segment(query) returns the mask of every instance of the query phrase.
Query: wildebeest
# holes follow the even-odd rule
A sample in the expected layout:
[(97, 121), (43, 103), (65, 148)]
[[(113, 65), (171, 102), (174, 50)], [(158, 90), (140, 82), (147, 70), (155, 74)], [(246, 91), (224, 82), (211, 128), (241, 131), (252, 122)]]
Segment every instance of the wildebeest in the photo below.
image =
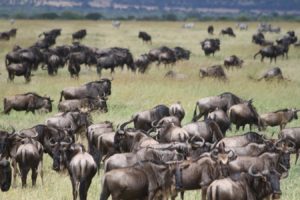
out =
[(172, 70), (168, 71), (165, 75), (165, 78), (168, 78), (176, 80), (184, 80), (188, 78), (189, 77), (185, 74), (176, 72)]
[(146, 72), (149, 66), (149, 65), (151, 62), (149, 58), (148, 54), (142, 54), (141, 56), (136, 59), (134, 63), (136, 68), (137, 68), (140, 73), (142, 73), (142, 74)]
[(228, 35), (232, 37), (236, 37), (235, 33), (234, 33), (232, 28), (231, 27), (227, 27), (229, 28), (223, 29), (221, 30), (220, 34), (224, 35)]
[(272, 68), (266, 71), (261, 77), (257, 79), (253, 78), (250, 75), (249, 78), (252, 79), (259, 81), (263, 80), (263, 79), (267, 81), (276, 80), (281, 81), (279, 80), (284, 80), (285, 78), (284, 79), (282, 71), (279, 67), (276, 67)]
[(55, 38), (61, 35), (61, 29), (56, 29), (58, 28), (54, 29), (53, 29), (49, 31), (41, 33), (39, 36), (40, 38), (43, 34), (44, 37), (46, 37), (50, 36)]
[(94, 81), (90, 82), (78, 87), (74, 87), (66, 88), (65, 89), (61, 91), (60, 102), (61, 102), (63, 98), (66, 100), (76, 99), (91, 98), (105, 97), (111, 94), (111, 80), (103, 78), (104, 79), (102, 79), (98, 81)]
[(209, 77), (216, 78), (222, 80), (227, 80), (227, 77), (224, 70), (221, 65), (215, 65), (210, 67), (209, 67), (205, 69), (200, 69), (199, 72), (200, 72), (199, 74), (201, 78)]
[(1, 159), (0, 157), (0, 187), (2, 192), (7, 192), (9, 189), (11, 185), (11, 181), (12, 177), (11, 167), (9, 161), (5, 159)]
[(220, 40), (218, 39), (206, 39), (200, 43), (203, 51), (204, 51), (205, 55), (208, 56), (211, 54), (215, 55), (214, 54), (215, 52), (220, 50)]
[(185, 129), (178, 126), (171, 122), (165, 122), (167, 123), (159, 124), (156, 127), (155, 125), (156, 131), (155, 136), (157, 136), (159, 142), (162, 143), (182, 142), (186, 142), (189, 138), (189, 134), (188, 133)]
[(146, 32), (142, 31), (140, 31), (138, 37), (139, 39), (140, 37), (143, 41), (144, 42), (148, 43), (148, 41), (151, 45), (152, 43), (152, 39), (150, 35)]
[(133, 166), (135, 163), (146, 160), (154, 160), (164, 162), (181, 160), (183, 159), (183, 155), (179, 153), (175, 150), (161, 149), (157, 149), (149, 147), (141, 149), (135, 153), (121, 153), (115, 154), (106, 160), (105, 163), (104, 171), (107, 172), (112, 170), (115, 169), (123, 168)]
[(264, 138), (264, 135), (254, 132), (248, 132), (241, 135), (240, 135), (225, 137), (221, 140), (220, 139), (219, 143), (224, 143), (225, 147), (243, 147), (251, 143), (263, 144), (268, 142), (269, 141)]
[(174, 64), (176, 61), (176, 55), (173, 49), (170, 48), (165, 46), (161, 46), (163, 47), (152, 49), (150, 50), (148, 54), (150, 60), (153, 62), (157, 61), (157, 65), (161, 65), (159, 64), (162, 63), (166, 65), (169, 64)]
[(174, 116), (178, 118), (180, 122), (182, 121), (185, 116), (185, 112), (181, 104), (182, 103), (178, 101), (178, 102), (171, 105), (170, 106), (169, 108), (170, 116)]
[(231, 122), (230, 122), (229, 118), (224, 110), (218, 108), (214, 111), (209, 113), (207, 118), (213, 120), (219, 125), (220, 129), (222, 132), (225, 137), (225, 135), (227, 130), (230, 129)]
[[(243, 102), (245, 101), (241, 98), (232, 93), (228, 92), (225, 92), (217, 96), (206, 97), (198, 100), (195, 107), (193, 117), (193, 121), (197, 121), (199, 119), (203, 116), (206, 118), (209, 113), (214, 111), (218, 108), (223, 110), (226, 112), (232, 106)], [(199, 110), (199, 114), (197, 114), (197, 110)]]
[(88, 111), (92, 111), (97, 110), (104, 112), (104, 113), (108, 111), (107, 105), (106, 103), (106, 99), (102, 98), (96, 98), (98, 99), (90, 98), (85, 98), (81, 99), (78, 99), (66, 100), (58, 103), (58, 110), (61, 112), (65, 112), (82, 110), (87, 109)]
[(73, 41), (76, 40), (82, 40), (87, 34), (87, 33), (86, 29), (82, 29), (78, 31), (73, 33), (72, 35), (72, 39)]
[(243, 131), (244, 129), (246, 124), (249, 124), (250, 130), (252, 129), (252, 125), (255, 124), (258, 128), (260, 131), (263, 126), (259, 115), (256, 110), (256, 109), (252, 104), (252, 100), (250, 100), (246, 102), (240, 104), (234, 105), (228, 110), (228, 115), (230, 119), (231, 122), (236, 125), (236, 131), (238, 131), (241, 125), (243, 127)]
[(235, 55), (233, 55), (229, 57), (224, 60), (224, 65), (226, 69), (229, 69), (231, 67), (233, 68), (234, 66), (238, 68), (241, 68), (244, 62), (243, 60), (239, 58)]
[(215, 34), (214, 33), (214, 27), (211, 25), (209, 25), (207, 29), (207, 32), (211, 35)]
[(290, 122), (294, 119), (298, 119), (297, 111), (298, 113), (300, 110), (294, 109), (296, 108), (290, 109), (285, 108), (287, 109), (282, 109), (272, 112), (267, 113), (260, 115), (261, 120), (264, 127), (269, 126), (280, 126), (280, 130), (281, 130)]
[(195, 137), (197, 139), (202, 138), (207, 142), (213, 143), (221, 140), (224, 136), (218, 125), (215, 121), (210, 119), (207, 119), (203, 121), (192, 122), (187, 124), (183, 126), (183, 128), (188, 134), (190, 139)]
[(17, 30), (18, 29), (14, 28), (9, 31), (8, 32), (11, 38), (14, 37), (16, 37), (17, 31)]
[(31, 75), (32, 77), (31, 70), (31, 65), (29, 63), (25, 62), (17, 64), (10, 64), (6, 66), (6, 67), (8, 74), (8, 79), (11, 81), (13, 81), (15, 76), (24, 76), (26, 82), (30, 82), (31, 80)]
[(255, 59), (257, 55), (261, 55), (261, 61), (262, 63), (265, 57), (266, 57), (270, 58), (270, 61), (271, 63), (274, 58), (275, 63), (277, 58), (281, 53), (282, 51), (277, 47), (279, 46), (271, 45), (266, 47), (265, 47), (261, 49), (254, 55), (254, 59)]
[(3, 40), (4, 40), (8, 41), (10, 38), (10, 34), (7, 32), (0, 32), (0, 41)]
[(291, 141), (295, 144), (295, 150), (296, 156), (295, 165), (297, 162), (299, 157), (300, 141), (300, 127), (295, 127), (291, 128), (286, 128), (280, 131), (278, 135), (279, 138), (284, 140), (285, 139)]
[(139, 162), (132, 166), (127, 168), (117, 169), (111, 171), (105, 174), (103, 178), (103, 182), (102, 191), (100, 196), (100, 200), (107, 200), (111, 194), (113, 200), (117, 200), (120, 199), (124, 200), (141, 199), (147, 199), (152, 200), (158, 198), (158, 194), (162, 195), (164, 199), (168, 199), (172, 184), (172, 177), (175, 173), (175, 169), (174, 165), (165, 164), (161, 162), (155, 161), (142, 161), (144, 162)]
[(190, 51), (178, 46), (173, 49), (175, 53), (176, 61), (183, 60), (189, 60), (191, 52)]
[(76, 111), (75, 112), (71, 112), (59, 113), (54, 116), (47, 119), (46, 118), (45, 124), (50, 127), (53, 127), (59, 129), (67, 129), (71, 130), (73, 134), (77, 134), (78, 137), (82, 132), (84, 133), (86, 132), (86, 128), (91, 124), (92, 120), (92, 119), (89, 113)]
[(39, 142), (34, 140), (31, 138), (24, 138), (21, 142), (21, 144), (18, 148), (16, 154), (16, 161), (18, 164), (21, 173), (22, 187), (26, 187), (26, 183), (27, 175), (30, 169), (32, 170), (32, 186), (35, 186), (38, 173), (39, 171), (43, 184), (43, 147)]
[(152, 123), (156, 121), (157, 122), (164, 117), (169, 116), (170, 116), (169, 109), (167, 106), (163, 105), (158, 105), (153, 108), (152, 109), (140, 112), (133, 115), (131, 120), (125, 123), (128, 124), (132, 122), (134, 123), (134, 128), (139, 129), (145, 131), (147, 131), (152, 128)]
[(270, 195), (273, 195), (273, 198), (276, 199), (280, 198), (281, 193), (280, 186), (280, 178), (286, 178), (287, 176), (279, 173), (273, 169), (267, 170), (260, 172), (254, 172), (253, 168), (250, 168), (248, 173), (237, 174), (231, 178), (230, 177), (223, 179), (216, 180), (208, 187), (207, 192), (207, 200), (246, 200), (244, 199), (251, 200), (269, 198)]
[(43, 97), (35, 93), (31, 92), (23, 94), (21, 94), (14, 96), (9, 97), (5, 97), (3, 101), (4, 105), (4, 112), (5, 114), (9, 114), (12, 109), (16, 110), (17, 111), (26, 111), (26, 113), (31, 112), (34, 114), (36, 110), (40, 109), (47, 112), (52, 112), (52, 102), (54, 101), (49, 98), (51, 97)]
[[(52, 145), (54, 145), (57, 150), (54, 157), (54, 162), (60, 165), (64, 165), (67, 169), (71, 180), (72, 186), (73, 200), (77, 200), (78, 196), (80, 200), (87, 200), (87, 193), (93, 178), (97, 171), (97, 166), (92, 156), (88, 153), (86, 151), (83, 145), (79, 144), (69, 143), (64, 144), (56, 143)], [(62, 159), (58, 158), (62, 157)]]

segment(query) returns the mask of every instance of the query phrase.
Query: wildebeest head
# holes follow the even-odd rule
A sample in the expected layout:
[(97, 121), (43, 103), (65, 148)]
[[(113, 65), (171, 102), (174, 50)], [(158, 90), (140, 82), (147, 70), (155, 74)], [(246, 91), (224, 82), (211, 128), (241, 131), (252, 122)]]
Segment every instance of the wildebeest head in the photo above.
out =
[(44, 97), (43, 100), (43, 105), (42, 109), (47, 111), (48, 112), (52, 112), (52, 102), (55, 100), (51, 100), (50, 97)]
[(0, 161), (2, 157), (7, 156), (6, 154), (7, 154), (8, 147), (10, 140), (10, 138), (15, 134), (15, 130), (12, 126), (12, 130), (13, 129), (11, 134), (10, 134), (6, 131), (0, 131)]
[(1, 160), (0, 161), (0, 185), (1, 191), (5, 192), (8, 191), (11, 185), (11, 182), (12, 176), (10, 164), (7, 160), (3, 159)]
[(215, 160), (218, 164), (219, 169), (220, 167), (220, 172), (223, 177), (225, 177), (229, 176), (229, 169), (228, 165), (229, 163), (237, 158), (237, 155), (232, 150), (226, 151), (225, 149), (225, 145), (222, 141), (218, 147), (211, 152), (211, 156), (213, 160)]
[(53, 160), (52, 169), (56, 171), (60, 171), (64, 170), (66, 166), (65, 163), (66, 158), (65, 157), (65, 151), (73, 142), (71, 138), (67, 138), (66, 140), (62, 140), (56, 141), (54, 139), (50, 139), (50, 142), (52, 150), (53, 156)]
[(295, 150), (296, 144), (293, 142), (289, 140), (285, 139), (280, 139), (280, 140), (276, 142), (274, 146), (275, 146), (276, 150), (275, 153), (276, 151), (279, 155), (279, 159), (278, 161), (279, 165), (284, 167), (288, 169), (290, 169), (290, 154), (294, 152), (295, 152)]

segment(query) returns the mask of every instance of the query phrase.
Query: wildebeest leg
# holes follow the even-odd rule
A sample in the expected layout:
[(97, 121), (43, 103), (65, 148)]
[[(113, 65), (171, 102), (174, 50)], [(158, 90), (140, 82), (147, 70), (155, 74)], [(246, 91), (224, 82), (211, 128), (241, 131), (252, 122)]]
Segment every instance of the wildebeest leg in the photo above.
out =
[(252, 130), (252, 124), (249, 124), (249, 128), (251, 132)]
[(16, 182), (17, 180), (16, 179), (18, 171), (17, 166), (17, 164), (15, 158), (12, 158), (12, 162), (13, 172), (14, 170), (13, 175), (13, 187), (15, 188), (17, 186)]
[(295, 164), (296, 166), (299, 156), (299, 149), (296, 149), (296, 155)]
[(29, 167), (25, 166), (23, 166), (19, 164), (19, 167), (21, 171), (21, 176), (22, 184), (22, 188), (26, 187), (27, 183), (26, 182), (27, 176), (30, 169)]
[(83, 181), (80, 183), (79, 191), (79, 195), (81, 200), (86, 200), (87, 198), (87, 193), (91, 183), (92, 179), (93, 176), (90, 176), (88, 177)]
[(32, 177), (31, 175), (32, 181), (32, 186), (35, 186), (36, 185), (36, 181), (38, 173), (37, 174), (37, 169), (38, 168), (35, 167), (31, 168), (32, 172)]
[(207, 187), (203, 187), (201, 190), (201, 192), (202, 200), (204, 199), (205, 200), (206, 199), (207, 191)]
[(43, 176), (43, 160), (40, 160), (38, 167), (38, 173), (40, 173), (42, 184), (43, 185), (44, 185)]
[(109, 197), (110, 196), (110, 192), (105, 179), (104, 180), (101, 193), (100, 198), (100, 200), (107, 200)]
[(239, 131), (240, 125), (236, 125), (236, 132)]

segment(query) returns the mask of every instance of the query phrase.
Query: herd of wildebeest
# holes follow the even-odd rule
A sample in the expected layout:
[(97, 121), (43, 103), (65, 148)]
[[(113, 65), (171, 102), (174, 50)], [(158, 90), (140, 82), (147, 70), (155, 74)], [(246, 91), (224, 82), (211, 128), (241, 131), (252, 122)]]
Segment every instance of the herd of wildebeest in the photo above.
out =
[[(43, 155), (48, 154), (53, 160), (52, 169), (58, 172), (67, 170), (71, 180), (73, 199), (87, 199), (88, 190), (93, 178), (102, 167), (103, 171), (100, 200), (106, 200), (111, 196), (113, 200), (175, 199), (178, 193), (184, 198), (184, 192), (190, 190), (201, 190), (202, 199), (215, 200), (244, 200), (281, 199), (280, 180), (287, 177), (290, 167), (290, 154), (296, 154), (296, 163), (299, 157), (300, 139), (300, 127), (286, 128), (287, 124), (298, 117), (296, 108), (281, 109), (260, 115), (251, 100), (246, 100), (230, 92), (225, 92), (218, 95), (199, 99), (196, 103), (192, 121), (186, 124), (181, 123), (185, 116), (185, 110), (179, 101), (169, 106), (163, 104), (135, 114), (125, 122), (115, 127), (113, 123), (109, 121), (93, 124), (91, 111), (109, 112), (106, 102), (112, 91), (113, 79), (103, 78), (96, 81), (92, 81), (77, 87), (64, 88), (60, 93), (58, 108), (60, 112), (49, 118), (42, 124), (16, 131), (12, 126), (11, 131), (5, 130), (0, 131), (0, 185), (2, 191), (9, 191), (12, 179), (16, 187), (16, 177), (20, 174), (22, 187), (26, 187), (27, 173), (32, 170), (32, 186), (36, 185), (37, 176), (40, 175), (43, 183)], [(9, 80), (13, 80), (15, 76), (24, 76), (27, 82), (31, 80), (31, 71), (38, 70), (39, 66), (53, 76), (58, 73), (58, 69), (67, 65), (71, 77), (78, 77), (81, 65), (96, 66), (99, 76), (102, 69), (110, 69), (114, 73), (114, 68), (127, 66), (131, 71), (145, 73), (152, 63), (171, 65), (182, 59), (188, 60), (191, 52), (181, 47), (170, 48), (165, 46), (154, 49), (134, 60), (129, 49), (116, 47), (105, 49), (92, 48), (79, 43), (87, 34), (87, 30), (81, 30), (72, 34), (73, 45), (52, 46), (56, 44), (56, 38), (62, 33), (60, 28), (39, 34), (41, 38), (29, 48), (16, 47), (4, 57)], [(263, 31), (272, 31), (277, 33), (278, 29), (261, 23), (258, 33), (253, 35), (252, 42), (264, 46), (254, 57), (261, 54), (261, 60), (267, 57), (276, 62), (276, 56), (287, 56), (290, 45), (297, 44), (297, 38), (294, 31), (289, 31), (275, 42), (265, 40)], [(12, 110), (31, 112), (52, 112), (52, 99), (33, 92), (3, 98), (4, 114), (9, 114)], [(199, 71), (202, 77), (209, 77), (227, 79), (222, 65), (216, 65)], [(220, 50), (220, 39), (206, 39), (200, 44), (206, 56)], [(224, 60), (224, 66), (227, 70), (234, 67), (238, 69), (242, 67), (244, 61), (235, 54)], [(280, 68), (276, 67), (256, 80), (284, 79)], [(268, 126), (279, 126), (278, 139), (269, 138), (260, 132), (253, 132), (253, 128), (265, 132)], [(233, 129), (234, 124), (236, 131), (249, 125), (250, 131), (243, 134), (226, 137), (226, 132)], [(142, 30), (137, 36), (147, 43), (152, 43), (152, 37)], [(164, 76), (177, 79), (186, 79), (185, 75), (170, 71)], [(222, 35), (235, 36), (232, 27), (221, 30)], [(5, 40), (12, 31), (1, 33), (0, 38)], [(241, 30), (248, 30), (247, 24), (237, 24)], [(208, 34), (214, 34), (214, 26), (208, 26)], [(87, 139), (87, 148), (82, 144)]]

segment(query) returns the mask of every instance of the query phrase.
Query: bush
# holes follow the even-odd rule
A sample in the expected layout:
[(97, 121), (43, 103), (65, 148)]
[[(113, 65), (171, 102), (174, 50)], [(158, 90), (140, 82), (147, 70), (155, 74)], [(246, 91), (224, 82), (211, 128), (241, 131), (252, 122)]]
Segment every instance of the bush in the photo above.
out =
[(64, 11), (63, 13), (62, 11), (61, 18), (61, 19), (74, 20), (83, 19), (83, 16), (81, 14), (71, 11)]
[(49, 12), (47, 13), (43, 13), (35, 15), (33, 18), (42, 19), (56, 19), (60, 17), (60, 16), (53, 12)]
[(90, 13), (86, 15), (85, 18), (85, 19), (92, 20), (98, 20), (103, 18), (102, 14), (98, 13)]

